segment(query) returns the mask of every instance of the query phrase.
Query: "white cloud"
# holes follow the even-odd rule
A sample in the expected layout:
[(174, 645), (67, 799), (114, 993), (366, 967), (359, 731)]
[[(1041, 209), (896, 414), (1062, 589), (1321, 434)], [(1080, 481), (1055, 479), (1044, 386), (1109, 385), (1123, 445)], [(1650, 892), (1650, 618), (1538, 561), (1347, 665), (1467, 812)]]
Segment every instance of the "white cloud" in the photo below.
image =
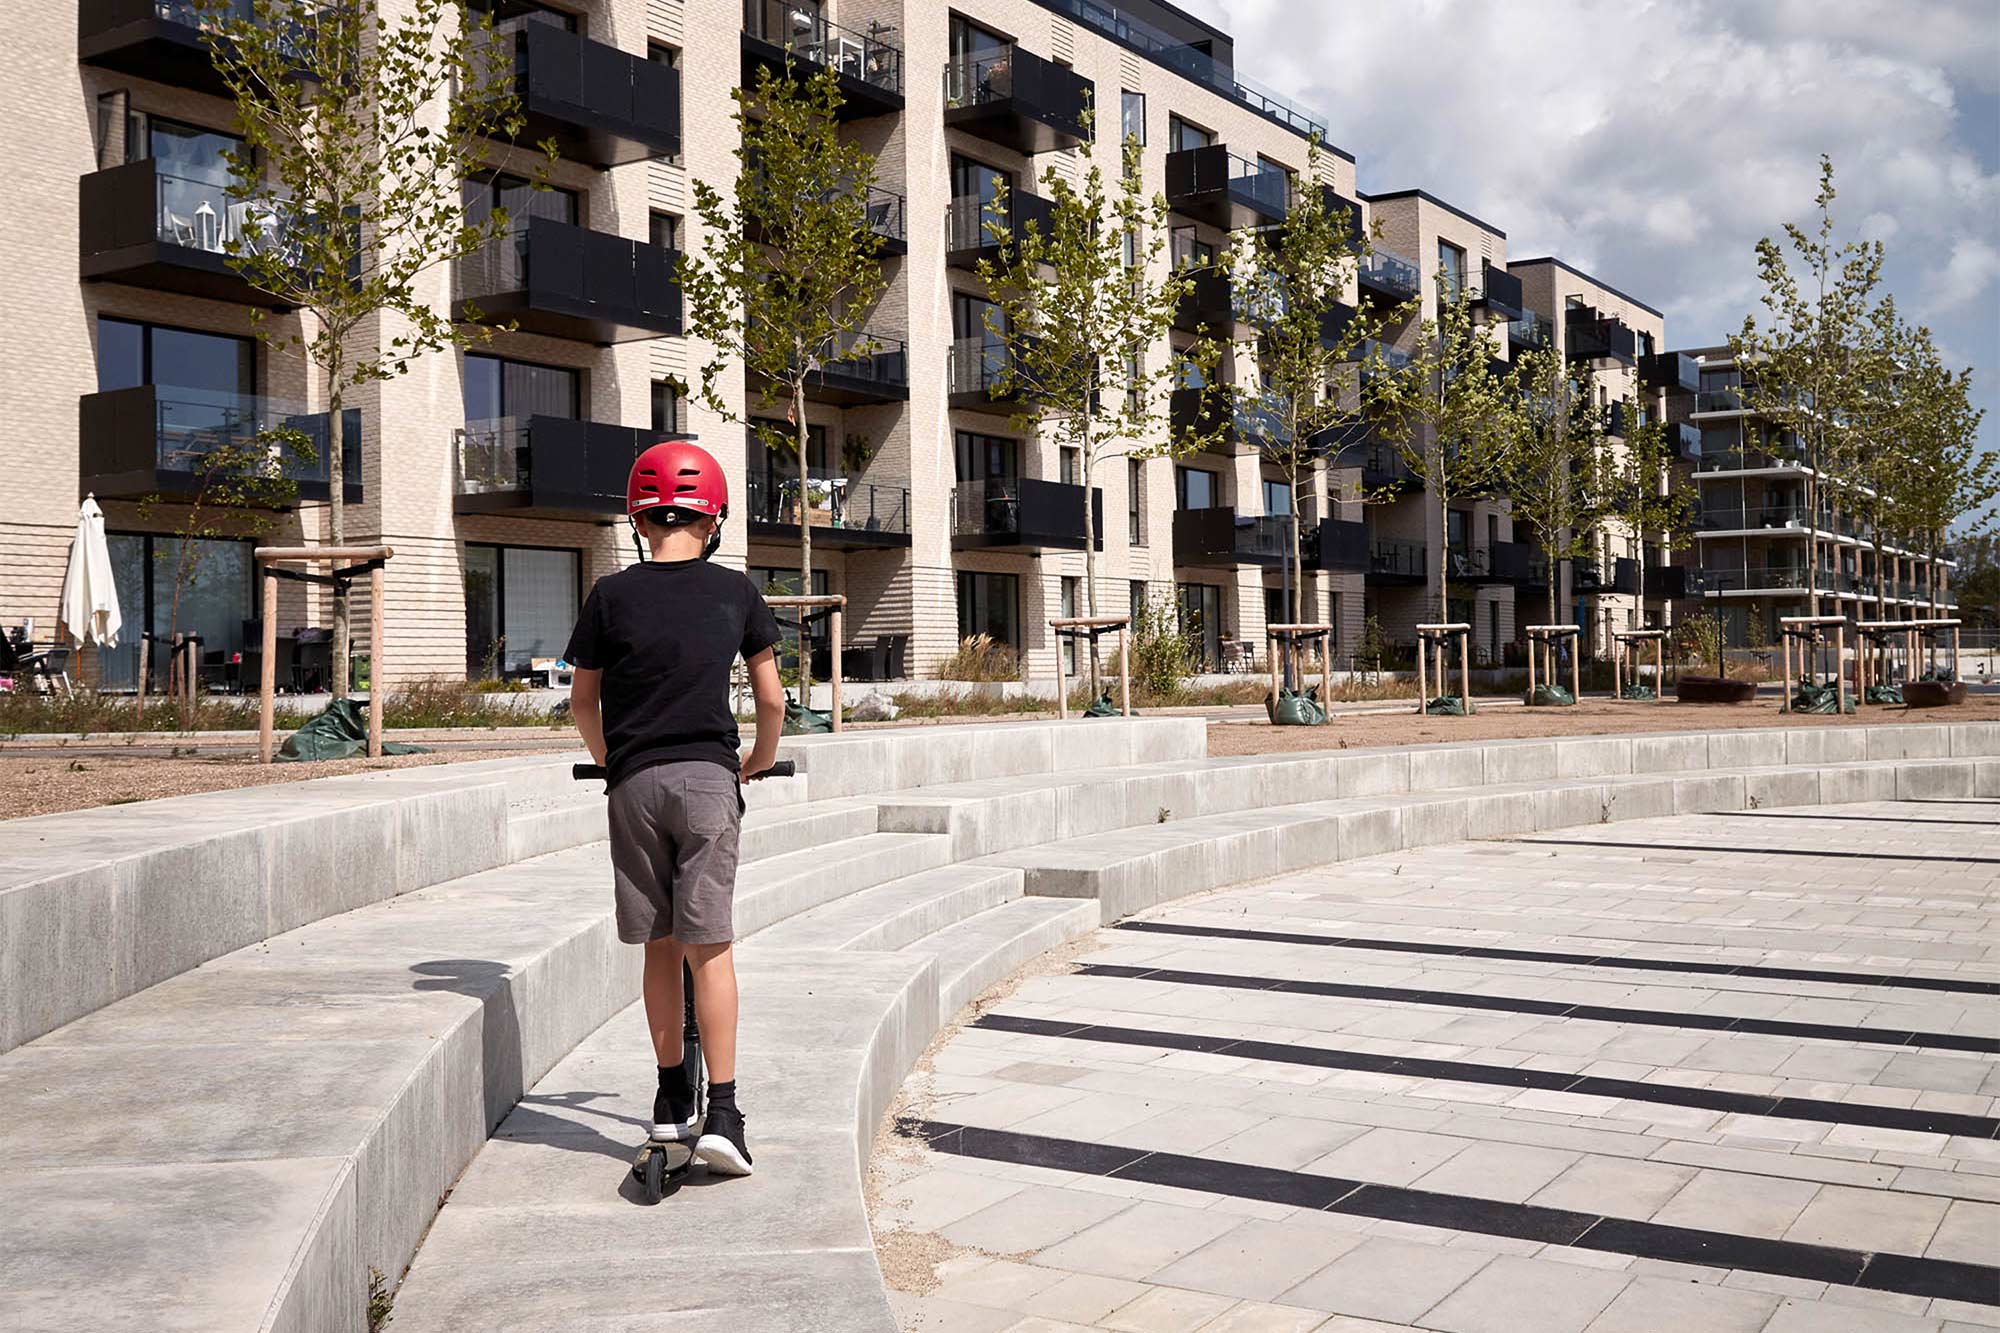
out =
[[(1984, 368), (2000, 360), (2000, 175), (1987, 168), (2000, 127), (1987, 125), (2000, 85), (2000, 0), (1655, 0), (1610, 4), (1587, 0), (1425, 0), (1363, 9), (1347, 0), (1183, 0), (1234, 35), (1240, 69), (1324, 113), (1334, 142), (1356, 155), (1363, 190), (1421, 187), (1506, 229), (1512, 255), (1553, 253), (1668, 312), (1671, 344), (1711, 343), (1739, 325), (1758, 300), (1752, 249), (1758, 238), (1811, 219), (1820, 153), (1831, 153), (1837, 169), (1836, 219), (1842, 238), (1879, 238), (1890, 246), (1885, 280), (1906, 312)], [(1977, 385), (1989, 406), (1989, 439), (2000, 431), (2000, 406), (1990, 368)]]

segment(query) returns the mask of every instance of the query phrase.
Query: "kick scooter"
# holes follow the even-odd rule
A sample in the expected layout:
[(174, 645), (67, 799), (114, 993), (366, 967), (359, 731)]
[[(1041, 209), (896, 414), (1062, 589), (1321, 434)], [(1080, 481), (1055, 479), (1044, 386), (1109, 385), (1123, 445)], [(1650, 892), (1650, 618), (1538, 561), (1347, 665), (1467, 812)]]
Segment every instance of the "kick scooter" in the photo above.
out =
[[(633, 1163), (632, 1174), (639, 1181), (645, 1203), (656, 1204), (664, 1197), (667, 1186), (679, 1181), (691, 1171), (694, 1161), (694, 1137), (674, 1142), (649, 1136)], [(706, 1081), (695, 1011), (691, 970), (683, 963), (684, 1026), (684, 1068), (689, 1070), (697, 1121), (703, 1107)], [(573, 780), (602, 780), (608, 776), (604, 766), (576, 763), (572, 769)], [(796, 772), (794, 761), (778, 761), (758, 777), (790, 777)]]

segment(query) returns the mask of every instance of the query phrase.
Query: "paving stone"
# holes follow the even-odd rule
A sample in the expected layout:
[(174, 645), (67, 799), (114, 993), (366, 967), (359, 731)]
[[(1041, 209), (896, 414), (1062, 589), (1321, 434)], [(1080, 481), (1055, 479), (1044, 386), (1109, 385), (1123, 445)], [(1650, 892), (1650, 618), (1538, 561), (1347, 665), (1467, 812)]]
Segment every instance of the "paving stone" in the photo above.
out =
[(1417, 1189), (1518, 1202), (1539, 1191), (1580, 1159), (1577, 1153), (1513, 1144), (1475, 1143), (1415, 1182)]
[(1470, 1146), (1470, 1139), (1377, 1128), (1308, 1164), (1303, 1169), (1313, 1173), (1382, 1184), (1407, 1185)]
[(999, 1254), (1031, 1253), (1050, 1246), (1132, 1205), (1127, 1199), (1044, 1186), (1032, 1186), (940, 1229), (940, 1234), (955, 1242)]
[(1686, 1281), (1642, 1276), (1635, 1278), (1587, 1328), (1587, 1333), (1666, 1333), (1683, 1329), (1691, 1333), (1759, 1333), (1780, 1302), (1775, 1296)]
[(1785, 1233), (1783, 1239), (1867, 1251), (1884, 1251), (1903, 1254), (1922, 1254), (1938, 1228), (1948, 1206), (1946, 1201), (1932, 1197), (1830, 1185), (1824, 1187)]
[(1644, 1219), (1651, 1217), (1698, 1174), (1695, 1169), (1654, 1162), (1592, 1155), (1581, 1158), (1527, 1200), (1536, 1205), (1604, 1215)]
[(1361, 1236), (1328, 1228), (1252, 1219), (1150, 1274), (1149, 1281), (1239, 1297), (1248, 1300), (1269, 1301), (1362, 1242)]
[(1105, 1220), (1088, 1227), (1042, 1251), (1037, 1260), (1047, 1266), (1068, 1271), (1134, 1279), (1146, 1276), (1223, 1236), (1246, 1221), (1243, 1216), (1142, 1201)]
[(1471, 1278), (1452, 1295), (1420, 1317), (1423, 1326), (1453, 1333), (1582, 1333), (1633, 1280), (1624, 1275), (1534, 1259), (1502, 1256)]
[(1670, 1225), (1770, 1237), (1782, 1237), (1823, 1187), (1816, 1183), (1710, 1171), (1703, 1171), (1650, 1217), (1652, 1221)]
[(1020, 1307), (1030, 1315), (1084, 1325), (1096, 1324), (1111, 1313), (1145, 1293), (1147, 1288), (1140, 1283), (1085, 1273), (1073, 1273), (1053, 1280), (1053, 1284), (1027, 1299)]
[(1240, 1302), (1219, 1318), (1202, 1327), (1201, 1333), (1315, 1333), (1326, 1326), (1327, 1321), (1321, 1312), (1255, 1301)]
[(1899, 1314), (1892, 1312), (1789, 1298), (1783, 1301), (1765, 1326), (1763, 1333), (1939, 1333), (1940, 1320)]
[(1400, 1322), (1412, 1321), (1436, 1304), (1494, 1259), (1490, 1253), (1372, 1237), (1282, 1295), (1286, 1303), (1325, 1311)]
[(1926, 1257), (1969, 1262), (1992, 1266), (2000, 1263), (2000, 1206), (1990, 1203), (1959, 1200), (1950, 1204), (1929, 1243), (1922, 1252)]

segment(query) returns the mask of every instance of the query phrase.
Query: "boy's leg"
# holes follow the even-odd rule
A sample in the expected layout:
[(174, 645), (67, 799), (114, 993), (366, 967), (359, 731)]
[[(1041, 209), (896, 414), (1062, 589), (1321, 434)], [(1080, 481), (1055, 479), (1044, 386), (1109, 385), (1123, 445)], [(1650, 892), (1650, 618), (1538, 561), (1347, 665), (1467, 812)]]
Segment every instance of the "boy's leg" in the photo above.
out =
[(701, 1036), (702, 1053), (710, 1084), (734, 1084), (738, 1017), (738, 992), (733, 963), (733, 944), (685, 946), (685, 953), (693, 976), (696, 1017)]
[(682, 966), (685, 954), (681, 945), (670, 937), (647, 941), (644, 955), (643, 994), (649, 1030), (659, 1067), (669, 1067), (682, 1063), (684, 1052), (683, 1028), (685, 1000), (682, 983)]

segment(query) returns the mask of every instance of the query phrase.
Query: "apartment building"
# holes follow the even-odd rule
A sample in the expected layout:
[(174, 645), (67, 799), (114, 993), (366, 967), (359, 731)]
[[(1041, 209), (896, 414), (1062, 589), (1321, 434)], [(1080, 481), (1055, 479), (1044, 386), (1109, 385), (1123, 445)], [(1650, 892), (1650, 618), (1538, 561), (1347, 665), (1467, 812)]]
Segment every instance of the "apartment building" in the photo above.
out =
[[(1795, 437), (1749, 410), (1743, 393), (1747, 371), (1724, 345), (1669, 353), (1675, 364), (1666, 404), (1696, 503), (1693, 547), (1686, 562), (1689, 592), (1720, 613), (1729, 645), (1778, 642), (1778, 617), (1808, 614), (1808, 584), (1819, 592), (1819, 614), (1867, 618), (1929, 615), (1931, 580), (1927, 555), (1886, 543), (1878, 566), (1872, 535), (1844, 498), (1852, 492), (1844, 478), (1811, 471)], [(1950, 587), (1951, 561), (1940, 559), (1935, 580), (1945, 615), (1957, 605)], [(1810, 477), (1818, 479), (1816, 515), (1805, 490)]]
[[(735, 502), (720, 556), (769, 586), (797, 589), (801, 524), (812, 532), (813, 591), (845, 594), (847, 648), (919, 676), (974, 632), (1016, 646), (1038, 678), (1053, 673), (1049, 617), (1088, 610), (1082, 514), (1096, 515), (1098, 610), (1121, 613), (1145, 597), (1175, 599), (1212, 667), (1242, 660), (1285, 606), (1289, 497), (1252, 421), (1235, 421), (1210, 453), (1118, 459), (1092, 474), (993, 393), (1007, 352), (987, 331), (983, 209), (1005, 181), (1016, 226), (1046, 211), (1042, 173), (1076, 179), (1083, 143), (1140, 139), (1142, 182), (1172, 208), (1167, 257), (1198, 275), (1170, 338), (1144, 355), (1168, 360), (1203, 330), (1232, 346), (1215, 375), (1244, 384), (1255, 377), (1255, 336), (1220, 260), (1233, 232), (1277, 225), (1303, 189), (1384, 230), (1381, 246), (1330, 318), (1415, 297), (1433, 315), (1441, 281), (1469, 287), (1502, 362), (1527, 338), (1589, 337), (1578, 351), (1625, 378), (1661, 332), (1657, 313), (1553, 260), (1507, 263), (1505, 232), (1418, 190), (1363, 196), (1331, 125), (1238, 72), (1229, 35), (1158, 0), (1106, 7), (1083, 0), (489, 0), (528, 122), (521, 140), (561, 145), (546, 190), (531, 190), (509, 145), (465, 189), (473, 210), (503, 205), (517, 224), (487, 251), (429, 275), (431, 301), (514, 325), (474, 349), (424, 357), (405, 375), (349, 395), (343, 460), (298, 469), (298, 504), (271, 517), (262, 542), (322, 541), (330, 485), (343, 486), (347, 540), (394, 547), (386, 588), (386, 678), (523, 673), (558, 652), (591, 581), (635, 557), (622, 518), (623, 477), (635, 452), (658, 438), (691, 434), (724, 461)], [(257, 643), (248, 541), (205, 541), (198, 578), (176, 594), (174, 535), (205, 451), (278, 423), (328, 435), (315, 375), (250, 338), (251, 311), (269, 302), (230, 271), (222, 252), (246, 205), (227, 194), (234, 110), (206, 56), (193, 0), (79, 0), (76, 25), (32, 24), (0, 55), (17, 130), (1, 150), (23, 196), (47, 203), (0, 219), (16, 256), (1, 330), (14, 372), (1, 387), (0, 621), (53, 620), (78, 497), (92, 493), (106, 511), (129, 636), (85, 671), (111, 688), (135, 682), (137, 630), (195, 630), (220, 664)], [(738, 170), (731, 89), (786, 60), (803, 73), (832, 67), (843, 88), (840, 131), (878, 158), (867, 214), (887, 283), (866, 324), (874, 355), (828, 366), (808, 393), (809, 483), (729, 420), (760, 415), (756, 386), (724, 374), (725, 417), (682, 392), (713, 354), (682, 328), (675, 255), (705, 244), (690, 182), (728, 188)], [(1348, 648), (1371, 612), (1400, 640), (1449, 593), (1448, 613), (1473, 621), (1482, 654), (1498, 655), (1546, 572), (1500, 502), (1480, 499), (1435, 516), (1380, 442), (1361, 438), (1316, 466), (1300, 497), (1306, 616), (1331, 620)], [(289, 585), (280, 606), (281, 652), (302, 661), (293, 630), (325, 622), (323, 596)], [(1605, 553), (1612, 577), (1562, 592), (1615, 614), (1617, 552)], [(1353, 480), (1408, 488), (1387, 504), (1356, 504)], [(1446, 525), (1449, 570), (1426, 567), (1437, 524)], [(1170, 414), (1197, 410), (1202, 386), (1184, 378)], [(1416, 319), (1388, 341), (1407, 354)], [(1303, 179), (1315, 134), (1319, 178)]]

